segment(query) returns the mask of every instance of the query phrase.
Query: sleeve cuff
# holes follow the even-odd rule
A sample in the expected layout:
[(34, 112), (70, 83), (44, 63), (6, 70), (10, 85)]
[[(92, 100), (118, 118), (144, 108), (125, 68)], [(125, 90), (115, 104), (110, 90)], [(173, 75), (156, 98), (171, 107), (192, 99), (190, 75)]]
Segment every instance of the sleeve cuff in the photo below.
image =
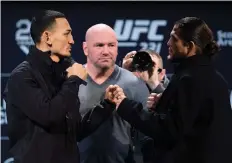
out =
[(86, 84), (88, 83), (77, 76), (74, 75), (70, 76), (67, 80), (67, 82), (74, 82), (78, 85), (85, 84), (83, 85), (88, 85)]
[(129, 99), (125, 98), (121, 103), (118, 108), (117, 110), (118, 114), (123, 116), (130, 117), (132, 112), (136, 112), (139, 113), (141, 112), (143, 108), (142, 104)]

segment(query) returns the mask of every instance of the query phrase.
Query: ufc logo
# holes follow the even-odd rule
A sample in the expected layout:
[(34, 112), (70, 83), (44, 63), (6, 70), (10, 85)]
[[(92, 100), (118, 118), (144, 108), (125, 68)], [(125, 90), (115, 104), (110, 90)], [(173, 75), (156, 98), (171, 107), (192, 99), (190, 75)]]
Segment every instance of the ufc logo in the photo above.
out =
[(140, 37), (141, 34), (147, 33), (147, 39), (150, 41), (162, 41), (164, 37), (162, 34), (158, 34), (157, 32), (159, 27), (165, 27), (167, 24), (167, 20), (151, 20), (153, 21), (147, 20), (116, 20), (114, 27), (114, 29), (117, 35), (119, 41), (138, 41)]

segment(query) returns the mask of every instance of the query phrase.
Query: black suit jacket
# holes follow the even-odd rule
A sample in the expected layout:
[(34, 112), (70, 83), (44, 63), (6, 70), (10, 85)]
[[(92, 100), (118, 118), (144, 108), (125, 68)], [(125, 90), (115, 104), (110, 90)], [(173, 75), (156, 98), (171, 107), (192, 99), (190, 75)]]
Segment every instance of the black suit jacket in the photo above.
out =
[(33, 48), (25, 61), (14, 69), (9, 79), (5, 93), (6, 95), (8, 126), (10, 145), (10, 151), (14, 158), (16, 163), (79, 163), (79, 154), (77, 145), (77, 141), (79, 141), (94, 131), (111, 113), (114, 105), (106, 101), (101, 102), (101, 105), (97, 105), (94, 109), (87, 113), (83, 118), (80, 116), (79, 109), (80, 104), (78, 96), (79, 86), (81, 84), (86, 84), (79, 77), (75, 76), (65, 79), (64, 73), (67, 67), (69, 67), (71, 63), (63, 58), (59, 63), (55, 63), (49, 58), (50, 54), (47, 52), (42, 52), (35, 48)]
[(118, 108), (118, 112), (120, 116), (145, 134), (153, 138), (155, 142), (155, 148), (159, 151), (155, 157), (154, 162), (171, 163), (232, 163), (232, 111), (230, 106), (229, 95), (227, 85), (223, 78), (213, 67), (210, 60), (207, 56), (197, 55), (192, 57), (179, 61), (178, 65), (175, 70), (175, 74), (171, 80), (167, 88), (164, 92), (156, 107), (156, 111), (152, 117), (148, 120), (143, 120), (139, 118), (139, 113), (142, 108), (142, 105), (134, 101), (128, 99), (124, 99)]

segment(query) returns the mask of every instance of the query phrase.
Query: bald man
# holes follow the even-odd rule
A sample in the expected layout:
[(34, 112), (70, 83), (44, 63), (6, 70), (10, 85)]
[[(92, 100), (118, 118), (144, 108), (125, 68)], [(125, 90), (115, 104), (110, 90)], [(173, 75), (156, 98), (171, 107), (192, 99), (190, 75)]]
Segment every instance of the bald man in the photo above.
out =
[[(148, 95), (149, 97), (149, 92), (144, 82), (140, 79), (139, 79), (130, 72), (121, 68), (115, 64), (118, 53), (118, 42), (114, 30), (106, 24), (98, 24), (89, 28), (86, 33), (85, 43), (83, 41), (83, 49), (87, 59), (86, 67), (88, 74), (87, 81), (88, 85), (81, 85), (79, 89), (79, 96), (81, 105), (80, 110), (81, 115), (85, 115), (90, 109), (104, 99), (104, 92), (109, 85), (117, 84), (123, 89), (127, 97), (143, 103), (145, 107)], [(130, 125), (119, 117), (116, 112), (113, 112), (112, 116), (109, 117), (108, 121), (104, 122), (94, 133), (82, 141), (78, 144), (82, 163), (128, 163), (134, 162), (131, 140)]]

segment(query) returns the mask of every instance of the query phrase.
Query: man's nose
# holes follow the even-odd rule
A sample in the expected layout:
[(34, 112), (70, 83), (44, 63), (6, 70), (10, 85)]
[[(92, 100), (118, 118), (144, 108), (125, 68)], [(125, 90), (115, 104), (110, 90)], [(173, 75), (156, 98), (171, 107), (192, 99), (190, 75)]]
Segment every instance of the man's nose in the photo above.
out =
[(69, 44), (74, 44), (75, 43), (72, 35), (71, 34), (71, 38), (69, 40)]
[(108, 46), (104, 46), (103, 49), (103, 54), (109, 54), (109, 47)]

